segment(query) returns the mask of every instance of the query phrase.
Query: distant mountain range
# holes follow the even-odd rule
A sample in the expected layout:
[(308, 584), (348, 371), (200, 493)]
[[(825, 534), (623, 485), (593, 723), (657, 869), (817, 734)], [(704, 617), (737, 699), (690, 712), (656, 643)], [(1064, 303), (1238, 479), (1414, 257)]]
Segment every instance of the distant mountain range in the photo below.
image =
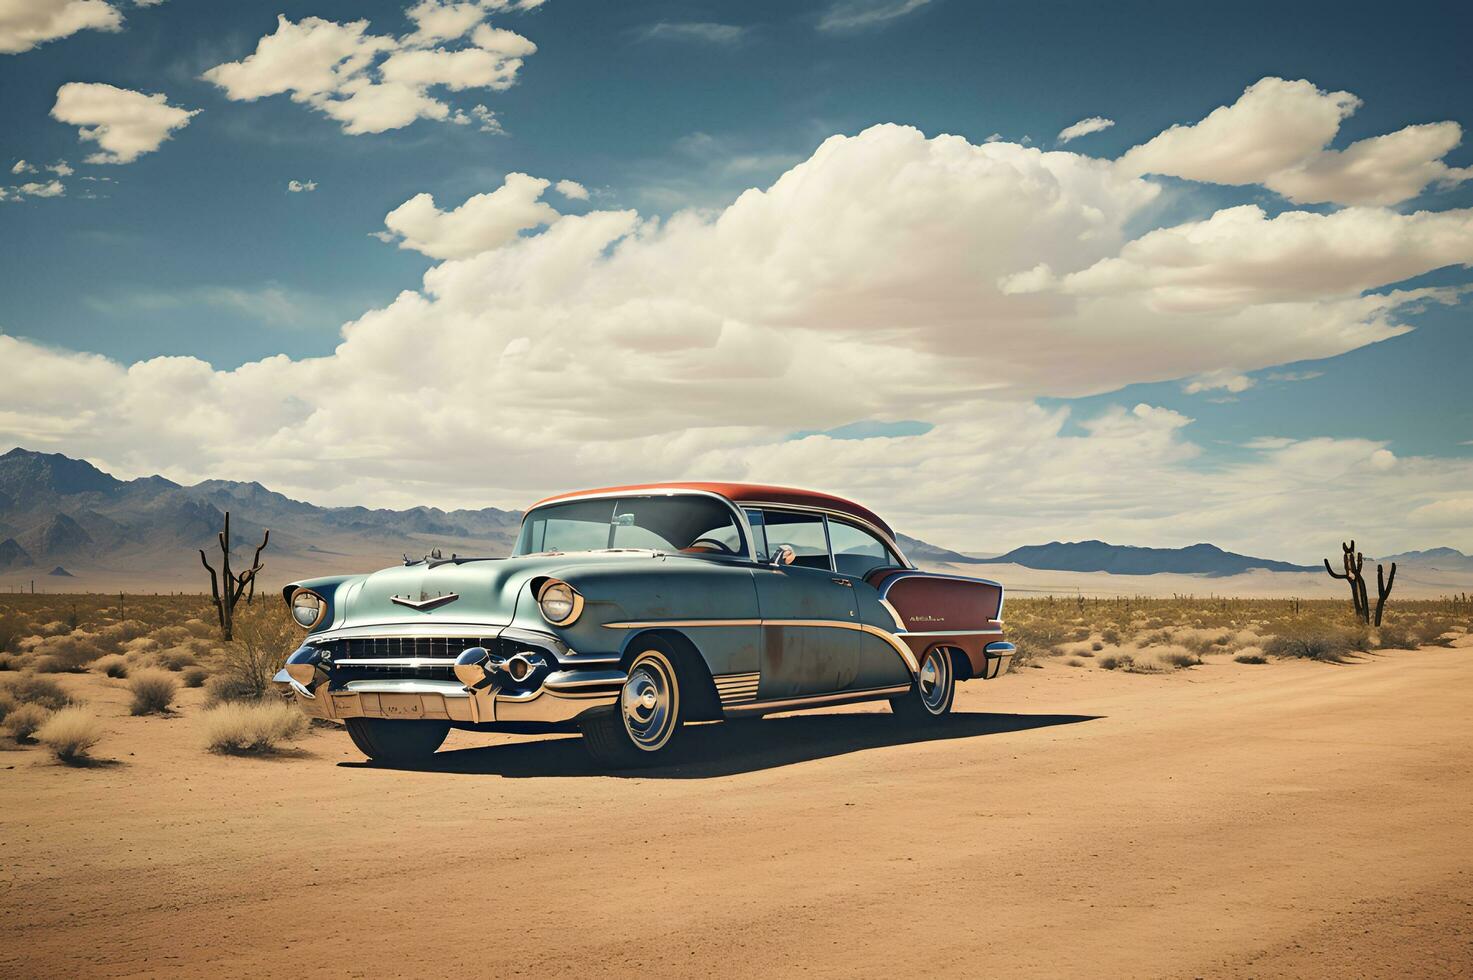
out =
[[(512, 549), (520, 522), (521, 512), (491, 508), (446, 511), (428, 506), (402, 510), (318, 506), (291, 499), (258, 483), (211, 480), (186, 487), (157, 475), (123, 482), (82, 460), (17, 448), (0, 457), (0, 588), (24, 587), (32, 579), (74, 579), (68, 588), (104, 590), (118, 588), (200, 591), (208, 580), (198, 561), (197, 548), (216, 555), (215, 538), (227, 510), (232, 513), (233, 562), (246, 561), (265, 528), (272, 529), (263, 585), (333, 572), (371, 570), (395, 562), (402, 554), (422, 555), (437, 547), (447, 553), (505, 555)], [(1322, 572), (1321, 568), (1235, 554), (1205, 543), (1174, 550), (1113, 545), (1101, 541), (1061, 542), (1019, 548), (996, 557), (978, 558), (899, 534), (899, 544), (919, 564), (979, 565), (1012, 563), (1034, 569), (1138, 575), (1169, 573), (1222, 577), (1257, 569), (1284, 572)], [(1473, 572), (1473, 558), (1448, 548), (1389, 556), (1401, 564)]]
[(973, 560), (979, 563), (1016, 564), (1035, 569), (1083, 572), (1104, 572), (1120, 575), (1147, 575), (1161, 573), (1191, 574), (1219, 577), (1241, 574), (1253, 569), (1286, 572), (1310, 572), (1318, 570), (1318, 566), (1307, 566), (1227, 552), (1211, 544), (1198, 544), (1183, 548), (1169, 549), (1114, 545), (1096, 539), (1079, 542), (1053, 542), (1043, 545), (1021, 547), (996, 557)]
[(1386, 556), (1375, 560), (1384, 563), (1396, 562), (1400, 565), (1413, 565), (1445, 571), (1473, 572), (1473, 557), (1451, 548), (1443, 547), (1426, 550), (1405, 552)]

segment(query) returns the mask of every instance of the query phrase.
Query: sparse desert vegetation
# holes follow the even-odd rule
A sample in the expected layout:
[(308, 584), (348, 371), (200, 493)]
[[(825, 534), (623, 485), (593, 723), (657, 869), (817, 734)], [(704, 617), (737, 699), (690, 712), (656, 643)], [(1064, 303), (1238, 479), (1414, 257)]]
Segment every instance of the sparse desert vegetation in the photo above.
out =
[(280, 750), (283, 743), (300, 736), (308, 728), (308, 720), (296, 707), (279, 701), (233, 702), (220, 704), (206, 710), (199, 717), (205, 746), (211, 751), (224, 754), (264, 754)]
[(34, 733), (46, 722), (52, 712), (40, 704), (29, 703), (19, 705), (7, 713), (4, 722), (5, 729), (12, 738), (21, 743), (32, 741)]
[(72, 707), (63, 709), (51, 715), (35, 733), (35, 740), (45, 745), (59, 761), (71, 765), (80, 765), (90, 761), (90, 750), (101, 740), (103, 733), (102, 723), (88, 708)]
[(156, 667), (138, 672), (129, 679), (128, 685), (132, 694), (131, 713), (135, 715), (160, 714), (169, 711), (179, 686), (177, 680), (169, 673)]
[(1461, 598), (1401, 601), (1389, 608), (1381, 628), (1369, 628), (1357, 620), (1348, 602), (1337, 600), (1249, 599), (1178, 596), (1170, 598), (1009, 597), (1005, 612), (1007, 638), (1017, 645), (1016, 667), (1062, 657), (1067, 665), (1080, 658), (1091, 659), (1099, 669), (1146, 673), (1192, 668), (1215, 659), (1255, 665), (1274, 659), (1303, 659), (1341, 663), (1384, 649), (1414, 649), (1421, 646), (1447, 645), (1473, 625), (1473, 604)]

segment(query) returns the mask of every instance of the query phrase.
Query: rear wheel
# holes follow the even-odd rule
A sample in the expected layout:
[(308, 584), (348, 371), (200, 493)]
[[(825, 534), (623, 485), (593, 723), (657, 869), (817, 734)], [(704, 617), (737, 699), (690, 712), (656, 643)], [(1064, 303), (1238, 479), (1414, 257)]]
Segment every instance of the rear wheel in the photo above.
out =
[(421, 761), (432, 756), (445, 740), (450, 729), (449, 723), (371, 718), (351, 718), (345, 720), (346, 728), (356, 747), (369, 759), (396, 762), (408, 762)]
[(584, 745), (596, 762), (610, 768), (626, 768), (654, 765), (673, 740), (683, 721), (681, 687), (678, 673), (668, 652), (659, 648), (651, 648), (637, 655), (630, 665), (627, 679), (621, 690), (619, 704), (612, 710), (591, 716), (581, 723)]
[(943, 647), (929, 650), (922, 662), (912, 691), (889, 700), (892, 712), (907, 721), (925, 723), (934, 721), (946, 715), (951, 709), (955, 692), (955, 674), (951, 652)]

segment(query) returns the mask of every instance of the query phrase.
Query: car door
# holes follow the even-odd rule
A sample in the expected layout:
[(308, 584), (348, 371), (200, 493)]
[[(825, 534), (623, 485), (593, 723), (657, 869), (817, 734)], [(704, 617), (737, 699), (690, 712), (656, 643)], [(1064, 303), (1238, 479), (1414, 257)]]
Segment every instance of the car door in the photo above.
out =
[[(760, 564), (754, 571), (760, 614), (763, 621), (762, 656), (758, 700), (771, 700), (827, 694), (851, 689), (857, 676), (858, 611), (851, 581), (833, 572), (824, 516), (807, 510), (765, 509), (748, 511)], [(770, 558), (783, 544), (793, 549), (796, 561), (787, 565), (771, 565)]]
[[(841, 517), (828, 516), (827, 529), (836, 576), (847, 581), (855, 599), (858, 622), (892, 635), (900, 628), (875, 588), (866, 581), (867, 576), (878, 569), (905, 566), (884, 541), (860, 524)], [(895, 643), (875, 631), (866, 631), (856, 635), (854, 652), (855, 666), (849, 690), (866, 690), (908, 684), (911, 680), (911, 672), (905, 657)]]

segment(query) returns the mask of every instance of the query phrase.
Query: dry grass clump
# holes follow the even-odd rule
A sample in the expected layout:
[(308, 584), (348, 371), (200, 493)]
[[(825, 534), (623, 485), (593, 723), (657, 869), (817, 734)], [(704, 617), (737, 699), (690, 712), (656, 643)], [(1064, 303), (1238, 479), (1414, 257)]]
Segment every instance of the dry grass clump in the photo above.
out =
[(284, 662), (287, 655), (298, 645), (299, 635), (292, 623), (278, 611), (255, 606), (238, 615), (235, 626), (235, 640), (222, 649), (220, 669), (206, 684), (208, 704), (242, 701), (259, 701), (271, 693), (271, 678)]
[(1234, 658), (1234, 662), (1246, 664), (1265, 664), (1268, 662), (1266, 658), (1258, 647), (1250, 647), (1242, 649)]
[(194, 654), (188, 648), (180, 646), (159, 652), (154, 656), (155, 664), (169, 671), (180, 671), (187, 667), (195, 666), (198, 662)]
[(283, 742), (299, 737), (308, 728), (306, 716), (294, 707), (280, 701), (264, 701), (253, 703), (226, 703), (207, 710), (201, 714), (201, 726), (206, 748), (211, 751), (226, 754), (264, 754), (277, 751)]
[(1180, 669), (1200, 665), (1202, 662), (1199, 655), (1180, 647), (1175, 647), (1155, 652), (1156, 659), (1161, 663), (1176, 669)]
[(167, 672), (155, 668), (136, 673), (129, 681), (129, 687), (132, 693), (131, 713), (136, 716), (167, 713), (178, 690), (178, 681)]
[(1109, 654), (1099, 657), (1096, 661), (1099, 667), (1104, 670), (1129, 669), (1135, 665), (1134, 657), (1129, 654)]
[(187, 688), (201, 688), (209, 677), (209, 672), (206, 668), (199, 666), (186, 667), (181, 673), (179, 678)]
[(4, 690), (19, 703), (36, 704), (47, 710), (57, 710), (73, 704), (74, 700), (59, 683), (53, 680), (31, 674), (22, 674), (9, 681)]
[(20, 705), (9, 711), (4, 720), (4, 725), (8, 733), (18, 742), (29, 742), (36, 731), (46, 722), (52, 712), (40, 704), (29, 703)]
[(94, 661), (93, 668), (114, 679), (122, 679), (128, 677), (128, 661), (122, 654), (111, 654)]
[(61, 710), (50, 716), (34, 733), (35, 740), (47, 746), (58, 760), (69, 765), (81, 765), (89, 761), (89, 752), (103, 736), (102, 724), (87, 708), (73, 707)]

